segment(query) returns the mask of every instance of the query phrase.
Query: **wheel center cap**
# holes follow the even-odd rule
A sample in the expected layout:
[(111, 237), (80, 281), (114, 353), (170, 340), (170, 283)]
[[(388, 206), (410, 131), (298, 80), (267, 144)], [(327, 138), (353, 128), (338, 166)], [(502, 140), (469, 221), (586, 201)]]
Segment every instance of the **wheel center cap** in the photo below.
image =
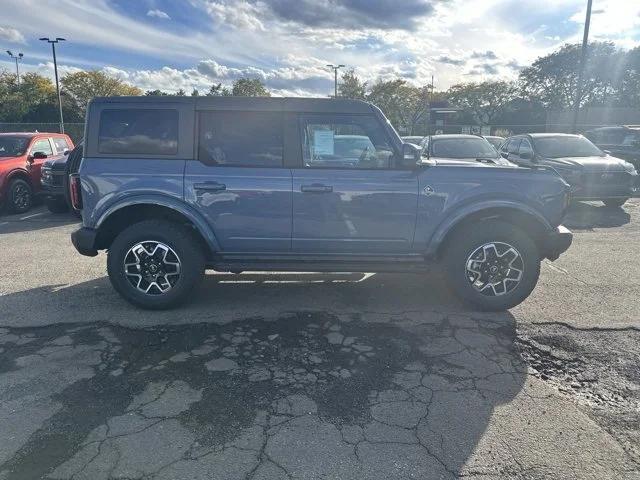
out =
[(496, 266), (492, 266), (490, 267), (490, 271), (493, 275), (494, 274), (498, 271), (498, 267)]

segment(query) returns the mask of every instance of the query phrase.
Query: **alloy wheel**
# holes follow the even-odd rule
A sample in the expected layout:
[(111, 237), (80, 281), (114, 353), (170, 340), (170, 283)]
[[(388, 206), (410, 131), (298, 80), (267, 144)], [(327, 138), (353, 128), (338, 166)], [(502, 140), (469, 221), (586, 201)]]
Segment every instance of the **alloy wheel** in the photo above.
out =
[(465, 275), (474, 289), (485, 296), (501, 296), (513, 291), (519, 284), (523, 276), (524, 270), (524, 261), (517, 249), (508, 243), (500, 242), (489, 242), (475, 249), (467, 258)]
[(175, 251), (167, 245), (158, 241), (149, 240), (137, 243), (128, 250), (124, 260), (124, 272), (131, 285), (139, 291), (148, 295), (161, 295), (166, 293), (174, 287), (180, 278), (181, 270), (181, 261)]

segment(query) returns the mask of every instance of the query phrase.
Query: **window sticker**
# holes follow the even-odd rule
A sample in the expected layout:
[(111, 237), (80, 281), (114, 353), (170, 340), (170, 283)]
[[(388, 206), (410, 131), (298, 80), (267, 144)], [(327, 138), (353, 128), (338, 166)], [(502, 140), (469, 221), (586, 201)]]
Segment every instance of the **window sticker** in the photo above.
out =
[(314, 156), (323, 156), (334, 155), (334, 134), (333, 130), (314, 130), (313, 135), (313, 152)]

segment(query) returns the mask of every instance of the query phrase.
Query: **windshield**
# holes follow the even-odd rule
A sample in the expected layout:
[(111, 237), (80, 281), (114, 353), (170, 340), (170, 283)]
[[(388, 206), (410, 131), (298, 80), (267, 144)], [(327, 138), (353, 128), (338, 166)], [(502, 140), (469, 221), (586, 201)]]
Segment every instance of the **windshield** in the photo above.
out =
[(0, 136), (0, 157), (17, 157), (22, 155), (25, 153), (28, 146), (28, 138), (22, 137)]
[(558, 137), (543, 137), (534, 139), (534, 144), (536, 152), (544, 157), (551, 158), (574, 157), (604, 156), (604, 153), (590, 141), (583, 137), (560, 136)]
[(485, 158), (496, 158), (499, 156), (496, 150), (483, 138), (478, 137), (476, 138), (460, 138), (432, 139), (431, 155), (435, 157), (468, 159)]

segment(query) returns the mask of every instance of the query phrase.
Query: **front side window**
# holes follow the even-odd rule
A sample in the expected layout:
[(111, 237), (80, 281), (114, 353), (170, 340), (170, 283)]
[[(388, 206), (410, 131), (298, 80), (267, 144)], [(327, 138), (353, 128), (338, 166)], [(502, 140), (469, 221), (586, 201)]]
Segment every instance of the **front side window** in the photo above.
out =
[(304, 166), (308, 168), (348, 168), (381, 169), (390, 168), (391, 161), (394, 152), (382, 127), (373, 116), (359, 115), (315, 115), (302, 117), (303, 149), (303, 158)]
[(29, 139), (24, 137), (0, 136), (0, 157), (18, 157), (24, 155), (28, 147)]
[(279, 112), (214, 111), (201, 113), (199, 121), (199, 136), (198, 159), (208, 165), (258, 167), (280, 167), (283, 163), (283, 114)]
[(37, 152), (42, 152), (49, 156), (53, 154), (52, 148), (48, 139), (41, 139), (34, 142), (31, 148), (31, 153), (32, 155)]
[(68, 150), (69, 150), (69, 145), (66, 140), (66, 139), (59, 137), (53, 138), (53, 140), (56, 147), (56, 149), (60, 154)]
[(178, 111), (171, 109), (115, 109), (101, 111), (98, 145), (98, 152), (104, 154), (175, 155), (178, 150)]
[(508, 151), (509, 154), (513, 154), (517, 155), (519, 150), (519, 146), (521, 142), (521, 138), (513, 138), (509, 143), (507, 147)]
[(523, 139), (519, 147), (519, 156), (528, 156), (532, 157), (533, 155), (533, 151), (532, 147), (527, 139)]

